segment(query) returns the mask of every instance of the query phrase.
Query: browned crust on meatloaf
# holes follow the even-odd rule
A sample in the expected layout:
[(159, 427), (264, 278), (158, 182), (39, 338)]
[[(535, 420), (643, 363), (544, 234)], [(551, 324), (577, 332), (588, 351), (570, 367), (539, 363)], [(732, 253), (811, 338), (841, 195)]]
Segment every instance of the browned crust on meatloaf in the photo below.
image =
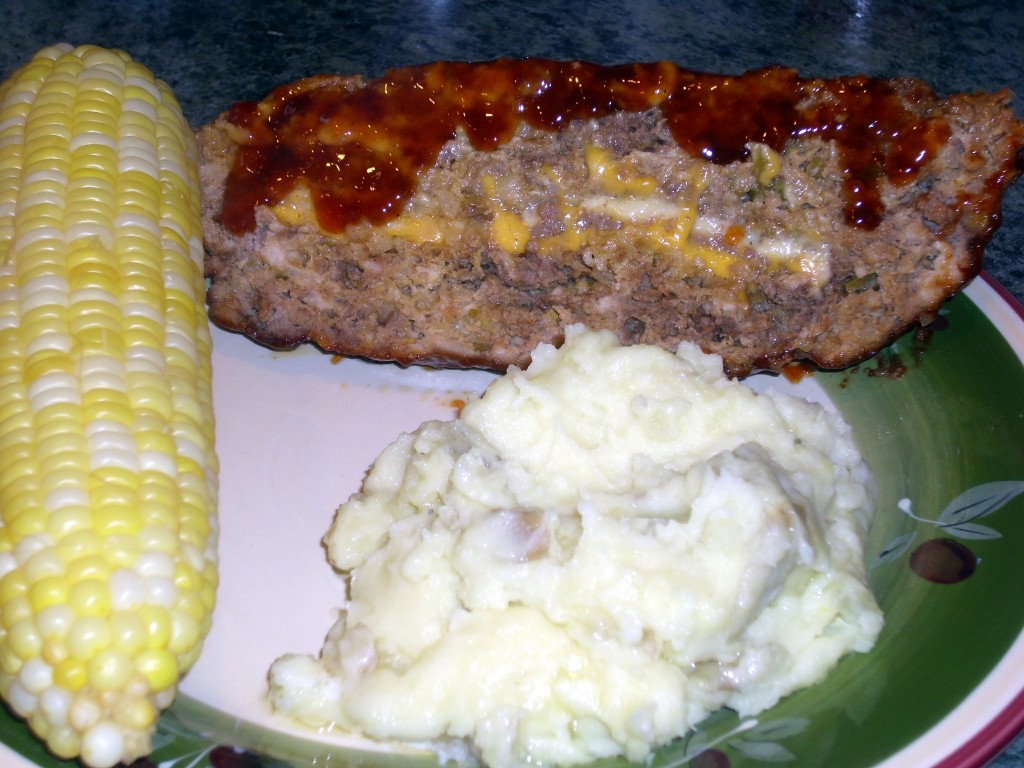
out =
[[(656, 177), (663, 193), (684, 188), (699, 161), (678, 149), (658, 111), (616, 114), (594, 121), (577, 121), (557, 134), (523, 127), (510, 143), (489, 152), (473, 151), (465, 140), (452, 140), (424, 178), (407, 212), (460, 220), (463, 234), (453, 244), (413, 243), (367, 224), (352, 226), (343, 235), (325, 235), (313, 226), (286, 227), (267, 208), (257, 208), (255, 231), (237, 237), (221, 226), (220, 211), (226, 177), (237, 150), (234, 129), (223, 116), (199, 130), (210, 315), (217, 324), (277, 349), (312, 342), (329, 352), (408, 364), (504, 369), (528, 364), (531, 350), (540, 342), (558, 343), (569, 323), (614, 331), (623, 343), (654, 343), (673, 350), (684, 339), (721, 356), (730, 375), (779, 369), (798, 359), (832, 370), (862, 361), (918, 323), (925, 323), (982, 268), (982, 251), (999, 225), (1002, 190), (1019, 173), (1024, 127), (1009, 108), (1009, 93), (955, 95), (943, 100), (917, 81), (891, 81), (910, 111), (945, 117), (952, 134), (936, 157), (908, 186), (882, 185), (886, 216), (873, 231), (844, 224), (841, 170), (833, 144), (816, 138), (789, 141), (777, 182), (759, 189), (753, 161), (707, 166), (708, 183), (699, 200), (700, 215), (727, 219), (767, 233), (813, 233), (827, 247), (830, 276), (824, 285), (756, 258), (730, 278), (637, 246), (635, 239), (604, 238), (599, 245), (553, 254), (530, 244), (523, 253), (509, 254), (488, 235), (494, 212), (486, 207), (483, 177), (500, 178), (518, 204), (535, 211), (534, 238), (562, 225), (542, 199), (553, 166), (563, 188), (586, 191), (585, 145), (597, 143)], [(586, 225), (614, 229), (616, 224), (594, 216)]]

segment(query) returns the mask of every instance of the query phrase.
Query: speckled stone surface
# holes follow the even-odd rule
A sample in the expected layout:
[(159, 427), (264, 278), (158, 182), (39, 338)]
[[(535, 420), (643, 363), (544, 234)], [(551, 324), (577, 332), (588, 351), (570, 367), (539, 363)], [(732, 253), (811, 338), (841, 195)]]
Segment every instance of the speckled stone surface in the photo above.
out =
[[(910, 76), (929, 82), (939, 93), (1009, 88), (1019, 95), (1015, 109), (1024, 116), (1024, 2), (955, 2), (942, 4), (925, 0), (805, 0), (801, 2), (626, 0), (511, 2), (504, 0), (424, 0), (404, 2), (366, 0), (360, 3), (256, 0), (240, 3), (194, 0), (126, 0), (119, 2), (72, 0), (2, 0), (0, 7), (0, 72), (4, 77), (40, 47), (60, 40), (124, 48), (173, 86), (189, 119), (198, 126), (236, 101), (260, 97), (276, 85), (317, 72), (379, 74), (388, 67), (444, 59), (478, 60), (503, 56), (539, 56), (587, 59), (603, 63), (668, 59), (693, 69), (736, 73), (769, 64), (791, 65), (805, 74), (827, 76), (860, 73), (876, 76)], [(1024, 180), (1011, 189), (1004, 202), (1004, 223), (986, 253), (986, 269), (1024, 303)], [(994, 764), (998, 768), (1024, 768), (1024, 739), (1018, 738)]]

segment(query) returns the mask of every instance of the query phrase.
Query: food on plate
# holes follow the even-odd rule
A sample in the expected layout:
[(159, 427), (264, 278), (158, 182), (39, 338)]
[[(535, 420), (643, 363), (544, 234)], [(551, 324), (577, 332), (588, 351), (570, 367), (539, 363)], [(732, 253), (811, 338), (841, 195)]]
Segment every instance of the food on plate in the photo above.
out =
[(612, 333), (570, 326), (562, 348), (540, 345), (528, 370), (510, 369), (450, 422), (431, 421), (402, 436), (378, 457), (359, 492), (342, 505), (325, 540), (330, 562), (346, 576), (347, 598), (318, 658), (294, 653), (276, 660), (270, 672), (270, 699), (276, 711), (316, 729), (341, 728), (384, 741), (409, 741), (451, 755), (476, 756), (492, 768), (582, 763), (619, 754), (638, 762), (724, 705), (746, 715), (766, 709), (790, 692), (821, 680), (845, 653), (870, 650), (882, 625), (882, 615), (865, 580), (863, 540), (873, 509), (873, 479), (841, 417), (819, 405), (778, 392), (761, 394), (724, 376), (721, 360), (683, 342), (676, 355), (653, 345), (620, 346)]
[(790, 69), (770, 68), (735, 76), (694, 73), (666, 63), (614, 66), (530, 59), (404, 67), (373, 78), (320, 75), (279, 87), (258, 103), (239, 103), (199, 131), (210, 314), (217, 323), (277, 349), (311, 341), (332, 352), (411, 364), (523, 368), (538, 342), (556, 343), (573, 322), (613, 331), (622, 343), (655, 343), (672, 350), (683, 340), (720, 355), (732, 376), (807, 360), (829, 369), (860, 362), (916, 324), (929, 322), (941, 306), (981, 269), (983, 249), (999, 224), (1002, 191), (1018, 174), (1024, 127), (1010, 108), (1008, 91), (940, 97), (919, 81), (854, 76), (828, 80), (800, 77)]
[(195, 138), (169, 88), (125, 53), (91, 46), (56, 45), (42, 50), (0, 87), (0, 467), (0, 695), (54, 754), (100, 768), (148, 755), (158, 714), (173, 700), (180, 676), (194, 663), (210, 625), (217, 581), (217, 470), (212, 409), (210, 329), (205, 307)]

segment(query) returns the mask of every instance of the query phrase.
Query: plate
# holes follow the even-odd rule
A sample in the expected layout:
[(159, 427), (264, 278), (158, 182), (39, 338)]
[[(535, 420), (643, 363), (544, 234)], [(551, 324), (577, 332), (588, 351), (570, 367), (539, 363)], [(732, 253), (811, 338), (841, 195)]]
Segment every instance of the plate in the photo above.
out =
[[(726, 711), (715, 714), (693, 733), (657, 752), (652, 768), (789, 765), (852, 768), (935, 765), (960, 768), (983, 765), (1024, 726), (1024, 593), (1018, 587), (1024, 549), (1024, 310), (986, 277), (949, 303), (930, 340), (907, 335), (871, 362), (851, 371), (811, 375), (794, 384), (781, 377), (756, 376), (748, 380), (754, 388), (781, 387), (834, 407), (847, 418), (880, 486), (880, 503), (868, 540), (869, 578), (886, 616), (886, 627), (871, 653), (846, 657), (823, 683), (796, 693), (756, 718), (741, 719)], [(486, 372), (428, 370), (334, 358), (309, 349), (277, 354), (238, 336), (216, 331), (214, 359), (218, 449), (221, 457), (221, 584), (214, 625), (202, 656), (183, 684), (180, 697), (161, 719), (148, 765), (163, 768), (255, 768), (432, 765), (430, 757), (413, 751), (390, 753), (365, 742), (311, 733), (274, 718), (263, 703), (268, 665), (284, 652), (316, 653), (343, 597), (342, 581), (329, 569), (319, 543), (338, 505), (359, 487), (365, 471), (383, 447), (427, 418), (453, 418), (459, 405), (494, 378)], [(5, 710), (0, 710), (0, 756), (4, 765), (59, 766)], [(886, 375), (901, 365), (906, 369), (901, 377)]]

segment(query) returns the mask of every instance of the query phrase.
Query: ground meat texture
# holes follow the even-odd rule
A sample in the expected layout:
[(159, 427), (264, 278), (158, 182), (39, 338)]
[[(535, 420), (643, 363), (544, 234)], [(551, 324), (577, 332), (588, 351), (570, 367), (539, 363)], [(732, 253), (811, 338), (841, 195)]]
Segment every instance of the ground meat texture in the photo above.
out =
[[(684, 339), (722, 357), (729, 375), (740, 376), (804, 360), (832, 370), (860, 362), (918, 323), (927, 323), (943, 304), (981, 270), (983, 249), (999, 225), (1002, 190), (1020, 172), (1024, 127), (1008, 106), (1008, 93), (957, 95), (942, 99), (917, 81), (888, 81), (908, 112), (945, 122), (949, 136), (908, 183), (877, 180), (883, 214), (875, 227), (848, 224), (847, 168), (835, 142), (812, 135), (790, 137), (778, 149), (751, 144), (746, 157), (728, 163), (710, 162), (679, 147), (661, 110), (617, 111), (595, 118), (573, 120), (557, 132), (520, 124), (509, 140), (492, 149), (476, 149), (460, 128), (444, 145), (397, 217), (386, 223), (355, 222), (339, 232), (325, 232), (302, 197), (255, 208), (255, 225), (240, 233), (224, 225), (226, 181), (247, 135), (227, 113), (198, 131), (211, 319), (275, 349), (311, 342), (329, 352), (401, 363), (504, 370), (511, 365), (526, 366), (538, 342), (559, 343), (565, 327), (574, 323), (613, 331), (623, 343), (653, 343), (673, 350)], [(365, 87), (361, 78), (341, 80), (349, 90)], [(809, 102), (822, 89), (806, 88)]]

